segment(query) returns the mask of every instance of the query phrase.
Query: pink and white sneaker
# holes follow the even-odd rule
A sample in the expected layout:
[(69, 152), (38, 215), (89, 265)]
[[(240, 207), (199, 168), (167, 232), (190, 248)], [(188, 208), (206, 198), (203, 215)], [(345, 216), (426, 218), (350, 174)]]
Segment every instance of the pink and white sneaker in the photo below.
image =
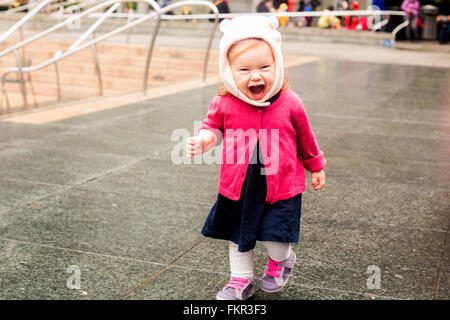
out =
[(218, 300), (245, 300), (251, 297), (255, 292), (255, 282), (253, 278), (249, 279), (236, 277), (232, 277), (230, 281), (221, 291), (217, 293), (216, 298)]
[(284, 288), (286, 284), (294, 266), (296, 259), (295, 252), (291, 250), (290, 256), (285, 260), (279, 262), (272, 260), (269, 256), (269, 262), (266, 269), (263, 277), (260, 283), (260, 286), (263, 291), (271, 293), (279, 291)]

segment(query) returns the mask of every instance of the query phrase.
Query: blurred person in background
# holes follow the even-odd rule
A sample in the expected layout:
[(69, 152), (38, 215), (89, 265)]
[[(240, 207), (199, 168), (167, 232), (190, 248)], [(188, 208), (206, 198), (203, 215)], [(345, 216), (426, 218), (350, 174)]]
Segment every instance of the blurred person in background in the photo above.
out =
[(345, 0), (334, 0), (334, 4), (333, 6), (336, 11), (340, 11), (347, 10), (349, 6), (348, 7), (348, 2)]
[(281, 4), (284, 3), (287, 5), (288, 5), (288, 0), (273, 0), (273, 5), (275, 9), (275, 10), (279, 9)]
[[(304, 17), (295, 17), (292, 19), (292, 24), (297, 27), (302, 27), (306, 26), (306, 18)], [(303, 12), (305, 7), (305, 0), (298, 0), (297, 12)]]
[(438, 17), (436, 17), (438, 32), (438, 39), (440, 44), (447, 44), (450, 37), (450, 2), (448, 1), (447, 1), (440, 5)]
[(379, 10), (386, 10), (385, 1), (386, 0), (372, 0), (372, 6), (376, 6)]
[[(347, 0), (334, 0), (334, 10), (339, 11), (343, 11), (348, 10), (349, 6)], [(344, 24), (344, 16), (336, 16), (339, 20), (340, 18), (340, 25)]]
[[(310, 12), (315, 11), (317, 7), (321, 5), (321, 2), (318, 0), (304, 0), (304, 11), (306, 12)], [(306, 26), (311, 26), (312, 22), (312, 17), (305, 17), (306, 21)]]
[[(295, 12), (295, 8), (298, 1), (299, 0), (288, 0), (288, 7), (287, 11), (290, 12)], [(295, 21), (295, 17), (290, 17), (289, 20), (288, 25), (289, 27), (293, 27), (295, 26), (294, 21)]]
[[(367, 19), (367, 17), (349, 15), (345, 17), (345, 23), (344, 21), (345, 27), (346, 29), (355, 30), (368, 30)], [(359, 9), (359, 2), (355, 0), (356, 1), (353, 1), (351, 5), (351, 9), (354, 11), (358, 11)]]
[(409, 22), (406, 28), (406, 36), (407, 40), (418, 40), (418, 18), (419, 14), (420, 4), (418, 0), (404, 0), (401, 6), (401, 8), (406, 14), (405, 20)]
[[(279, 16), (278, 18), (280, 27), (281, 26), (287, 26), (287, 25), (289, 22), (289, 17), (285, 16)], [(279, 13), (285, 12), (288, 12), (288, 5), (284, 3), (283, 2), (277, 10), (275, 11)]]
[[(216, 0), (214, 3), (214, 4), (217, 8), (219, 12), (219, 14), (225, 14), (230, 13), (230, 10), (228, 4), (228, 0)], [(209, 19), (210, 22), (214, 22), (216, 20), (214, 19)], [(225, 19), (222, 18), (219, 18), (219, 22), (220, 22)], [(212, 11), (209, 13), (213, 13)]]
[(297, 2), (297, 0), (288, 0), (288, 12), (293, 12), (295, 11), (295, 7)]
[(256, 10), (256, 12), (261, 13), (275, 12), (275, 10), (273, 6), (273, 1), (271, 0), (263, 0), (257, 5)]
[[(335, 16), (329, 15), (324, 15), (320, 17), (318, 23), (319, 28), (329, 28), (338, 29), (341, 27), (341, 23), (339, 18)], [(330, 12), (334, 10), (333, 6), (329, 6), (328, 8), (323, 11), (327, 12)]]

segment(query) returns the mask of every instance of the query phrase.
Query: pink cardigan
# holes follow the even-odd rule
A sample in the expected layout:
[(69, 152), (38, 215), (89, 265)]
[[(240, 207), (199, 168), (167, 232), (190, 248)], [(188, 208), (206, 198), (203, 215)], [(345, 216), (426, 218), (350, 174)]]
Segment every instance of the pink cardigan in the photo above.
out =
[(218, 192), (228, 198), (235, 201), (239, 200), (242, 187), (253, 150), (254, 150), (259, 139), (266, 171), (267, 191), (266, 202), (271, 203), (290, 198), (305, 191), (305, 175), (304, 168), (311, 172), (322, 170), (326, 164), (325, 158), (318, 146), (302, 102), (298, 96), (288, 88), (281, 93), (280, 97), (272, 104), (266, 107), (255, 107), (244, 102), (231, 95), (214, 97), (210, 104), (207, 116), (199, 130), (207, 129), (215, 133), (218, 138), (219, 145), (223, 138), (224, 144), (219, 179)]

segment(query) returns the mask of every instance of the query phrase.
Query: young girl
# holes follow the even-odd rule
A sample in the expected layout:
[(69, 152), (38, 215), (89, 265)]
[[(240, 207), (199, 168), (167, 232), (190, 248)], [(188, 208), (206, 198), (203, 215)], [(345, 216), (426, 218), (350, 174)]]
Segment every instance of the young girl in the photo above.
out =
[(253, 248), (258, 240), (268, 249), (269, 262), (259, 286), (266, 292), (280, 291), (286, 284), (294, 266), (296, 256), (290, 244), (298, 242), (301, 211), (301, 196), (305, 188), (305, 168), (310, 171), (313, 189), (320, 190), (325, 184), (324, 168), (327, 163), (317, 144), (303, 105), (298, 96), (285, 86), (280, 33), (276, 30), (279, 21), (274, 17), (252, 16), (243, 16), (221, 22), (220, 29), (224, 33), (219, 45), (219, 71), (224, 84), (219, 95), (212, 100), (207, 116), (200, 128), (197, 136), (187, 139), (186, 148), (188, 157), (200, 154), (223, 142), (223, 159), (220, 170), (217, 200), (206, 219), (202, 232), (206, 237), (229, 240), (229, 253), (231, 273), (231, 280), (216, 297), (223, 300), (244, 300), (255, 293), (255, 282), (253, 272)]

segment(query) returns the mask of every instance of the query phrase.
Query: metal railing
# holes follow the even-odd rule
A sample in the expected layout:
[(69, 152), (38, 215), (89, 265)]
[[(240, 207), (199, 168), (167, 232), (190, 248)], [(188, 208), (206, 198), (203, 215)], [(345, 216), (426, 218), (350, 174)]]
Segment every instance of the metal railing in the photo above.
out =
[[(261, 15), (281, 17), (290, 17), (294, 18), (299, 17), (310, 17), (333, 16), (343, 17), (348, 16), (364, 16), (375, 21), (368, 21), (368, 27), (374, 32), (389, 22), (389, 16), (399, 16), (406, 17), (406, 13), (404, 11), (382, 10), (377, 10), (371, 6), (366, 10), (360, 10), (356, 11), (352, 10), (334, 11), (293, 12), (256, 13), (237, 13), (219, 14), (218, 19), (226, 19), (246, 15)], [(216, 16), (212, 14), (191, 14), (187, 15), (165, 15), (161, 17), (161, 20), (202, 20), (211, 19)], [(131, 12), (129, 13), (116, 13), (112, 14), (112, 17), (117, 18), (123, 18), (130, 19), (130, 17), (137, 18), (145, 15), (142, 14)], [(408, 21), (407, 20), (395, 27), (391, 34), (391, 41), (394, 45), (397, 33), (408, 25)], [(101, 14), (94, 13), (89, 16), (93, 18), (97, 17)]]
[[(174, 9), (181, 6), (191, 5), (196, 6), (196, 5), (209, 7), (213, 12), (213, 16), (215, 20), (209, 41), (205, 58), (203, 73), (203, 79), (206, 79), (207, 64), (212, 43), (218, 20), (218, 11), (216, 6), (209, 2), (200, 0), (190, 0), (182, 1), (172, 4), (161, 9), (157, 3), (153, 0), (136, 0), (139, 2), (146, 2), (155, 10), (138, 18), (138, 19), (85, 43), (80, 43), (83, 41), (98, 28), (112, 11), (109, 10), (101, 15), (98, 21), (90, 28), (68, 49), (64, 51), (58, 51), (53, 58), (34, 66), (27, 67), (23, 67), (21, 59), (17, 50), (71, 23), (76, 20), (89, 15), (94, 12), (104, 8), (113, 6), (119, 3), (128, 2), (124, 0), (107, 0), (81, 13), (72, 16), (62, 22), (24, 40), (0, 52), (0, 57), (13, 52), (16, 58), (17, 66), (6, 69), (1, 77), (1, 82), (2, 92), (7, 104), (8, 111), (10, 104), (5, 84), (6, 76), (12, 72), (18, 72), (19, 76), (24, 104), (27, 109), (27, 103), (26, 90), (23, 73), (39, 70), (52, 64), (56, 65), (56, 80), (58, 88), (58, 96), (60, 100), (59, 72), (57, 66), (57, 62), (78, 52), (90, 46), (92, 47), (96, 58), (95, 44), (107, 39), (119, 33), (127, 30), (139, 24), (152, 19), (157, 19), (157, 24), (154, 30), (147, 57), (143, 83), (143, 93), (146, 94), (148, 80), (149, 68), (155, 43), (160, 28), (161, 15)], [(97, 57), (96, 59), (96, 67), (98, 71), (99, 85), (101, 91), (102, 86), (101, 76)]]
[(31, 8), (35, 7), (38, 3), (37, 2), (35, 3), (28, 3), (28, 4), (13, 8), (8, 9), (1, 12), (0, 11), (0, 15), (8, 15), (20, 12), (31, 9)]
[[(0, 57), (13, 51), (16, 59), (17, 67), (19, 70), (19, 80), (25, 107), (29, 106), (28, 105), (25, 82), (23, 74), (28, 66), (24, 66), (25, 57), (23, 51), (25, 46), (41, 38), (54, 31), (52, 28), (51, 28), (25, 40), (23, 40), (23, 35), (21, 31), (21, 42), (1, 52), (0, 53)], [(54, 2), (56, 0), (43, 0), (43, 1), (30, 5), (34, 8), (29, 12), (12, 27), (5, 32), (0, 38), (0, 42), (8, 37), (19, 28), (22, 31), (21, 27), (29, 20), (34, 17), (45, 7), (50, 3)], [(1, 108), (3, 104), (3, 96), (6, 98), (8, 110), (10, 106), (5, 86), (6, 76), (11, 68), (5, 71), (2, 78), (2, 90), (3, 94), (0, 103)], [(57, 63), (55, 61), (55, 77), (57, 85), (57, 95), (59, 101), (61, 97), (59, 70)], [(97, 73), (100, 73), (98, 58), (96, 53), (95, 46), (92, 46)], [(74, 0), (69, 0), (56, 4), (56, 6), (52, 6), (53, 9), (75, 2)], [(17, 50), (20, 48), (22, 51), (22, 56), (19, 55)], [(62, 52), (57, 52), (54, 56), (58, 56)], [(62, 23), (54, 27), (61, 25), (61, 27), (66, 24)], [(32, 63), (30, 60), (27, 65)], [(100, 93), (102, 93), (102, 89), (100, 89)], [(104, 7), (102, 5), (99, 9)], [(46, 32), (51, 29), (52, 31)]]
[[(33, 2), (26, 5), (21, 6), (4, 11), (0, 13), (0, 18), (20, 12), (27, 10), (29, 10), (25, 16), (23, 17), (11, 27), (7, 31), (0, 35), (0, 43), (4, 42), (7, 38), (11, 36), (15, 31), (19, 30), (20, 36), (20, 40), (23, 42), (24, 38), (22, 26), (34, 17), (35, 18), (39, 12), (45, 8), (49, 8), (51, 10), (56, 9), (60, 9), (69, 4), (73, 4), (77, 3), (85, 5), (85, 2), (82, 3), (75, 0), (65, 0), (52, 5), (53, 1), (54, 2), (58, 0), (43, 0), (39, 2)], [(23, 46), (21, 50), (21, 58), (24, 63), (25, 60), (25, 54)], [(93, 0), (87, 0), (86, 3), (92, 4)], [(0, 105), (1, 107), (1, 100)]]
[[(34, 16), (48, 4), (56, 0), (44, 0), (34, 5), (29, 5), (31, 9), (32, 6), (34, 8), (29, 12), (21, 19), (4, 33), (0, 36), (0, 43), (2, 42), (17, 30), (23, 26), (26, 22)], [(21, 10), (25, 10), (22, 7)], [(15, 9), (19, 9), (20, 7), (19, 8), (15, 8)]]
[[(91, 5), (96, 1), (92, 0), (89, 0), (82, 2), (75, 0), (65, 0), (53, 4), (51, 3), (55, 2), (59, 0), (51, 0), (49, 1), (43, 0), (30, 3), (14, 8), (0, 12), (0, 17), (2, 20), (5, 16), (8, 20), (12, 17), (25, 11), (27, 11), (26, 15), (21, 19), (25, 19), (18, 22), (7, 31), (13, 29), (17, 30), (18, 27), (20, 30), (24, 23), (34, 17), (34, 23), (36, 27), (36, 23), (37, 14), (41, 12), (45, 7), (45, 11), (50, 12), (54, 10), (61, 11), (61, 9), (68, 10), (63, 7), (73, 4), (71, 5), (77, 4), (78, 7), (84, 7), (87, 5)], [(40, 9), (36, 9), (36, 7), (40, 7)]]
[[(9, 15), (18, 13), (27, 10), (29, 10), (41, 4), (43, 1), (41, 0), (40, 2), (36, 1), (37, 2), (32, 2), (25, 5), (23, 5), (0, 12), (0, 15)], [(52, 5), (49, 4), (51, 3), (59, 0), (52, 0), (47, 3), (48, 7), (47, 9), (51, 11), (51, 10), (58, 9), (62, 6), (64, 7), (65, 5), (73, 3), (78, 3), (81, 1), (73, 0), (65, 0)]]

